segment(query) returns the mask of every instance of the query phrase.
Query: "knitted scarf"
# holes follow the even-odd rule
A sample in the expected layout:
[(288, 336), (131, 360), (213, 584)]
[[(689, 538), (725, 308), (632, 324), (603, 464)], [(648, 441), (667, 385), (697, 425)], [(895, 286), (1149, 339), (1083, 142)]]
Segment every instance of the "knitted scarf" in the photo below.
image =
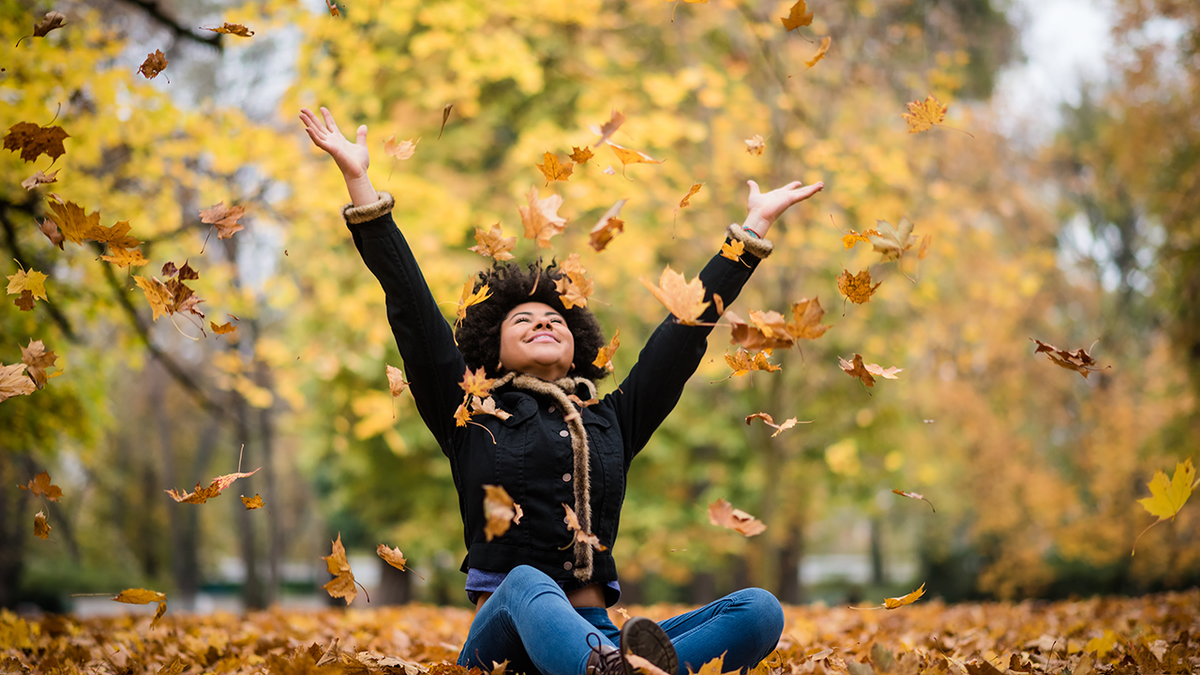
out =
[[(591, 534), (589, 443), (578, 407), (571, 400), (579, 384), (587, 387), (591, 399), (596, 399), (596, 386), (591, 380), (581, 377), (572, 378), (568, 377), (551, 382), (527, 375), (511, 372), (494, 381), (493, 389), (509, 383), (517, 388), (551, 397), (564, 415), (564, 420), (567, 424), (573, 452), (574, 464), (573, 468), (575, 504), (574, 509), (582, 531)], [(576, 540), (575, 551), (574, 576), (581, 581), (590, 580), (593, 570), (593, 552), (590, 545)]]

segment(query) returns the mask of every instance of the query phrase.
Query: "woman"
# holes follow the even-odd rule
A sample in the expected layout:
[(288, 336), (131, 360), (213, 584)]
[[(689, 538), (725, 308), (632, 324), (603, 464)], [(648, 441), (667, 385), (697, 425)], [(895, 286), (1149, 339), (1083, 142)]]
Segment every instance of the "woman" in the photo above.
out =
[[(419, 413), (450, 460), (464, 525), (466, 589), (477, 610), (458, 664), (490, 670), (493, 662), (509, 661), (509, 671), (549, 675), (629, 675), (628, 653), (644, 658), (668, 673), (684, 675), (723, 653), (725, 669), (752, 668), (776, 646), (784, 624), (779, 601), (762, 589), (744, 589), (699, 609), (657, 624), (638, 616), (617, 630), (606, 613), (620, 595), (613, 553), (629, 464), (673, 407), (704, 354), (710, 327), (680, 325), (670, 316), (653, 333), (620, 389), (596, 401), (595, 383), (606, 371), (592, 363), (604, 340), (593, 316), (584, 307), (565, 308), (554, 287), (559, 271), (532, 264), (527, 271), (501, 263), (479, 276), (475, 289), (487, 284), (492, 296), (467, 310), (456, 332), (444, 320), (402, 235), (391, 218), (392, 196), (374, 191), (368, 176), (367, 126), (358, 127), (356, 143), (344, 138), (329, 111), (321, 107), (321, 119), (305, 108), (300, 116), (313, 143), (331, 155), (342, 172), (352, 201), (342, 212), (361, 256), (385, 289), (387, 310)], [(700, 274), (709, 301), (717, 293), (729, 305), (772, 246), (764, 237), (772, 223), (789, 207), (823, 189), (822, 183), (804, 187), (798, 181), (763, 194), (752, 180), (745, 224), (728, 226), (727, 237), (745, 244), (744, 262), (715, 256)], [(495, 381), (493, 399), (506, 416), (476, 416), (472, 424), (458, 425), (454, 415), (464, 397), (459, 384), (466, 371), (482, 368)], [(524, 510), (523, 518), (495, 540), (485, 530), (484, 485), (501, 485)], [(600, 548), (576, 541), (567, 527), (564, 506), (572, 506), (582, 531), (596, 535)], [(700, 321), (713, 323), (719, 315), (711, 304)]]

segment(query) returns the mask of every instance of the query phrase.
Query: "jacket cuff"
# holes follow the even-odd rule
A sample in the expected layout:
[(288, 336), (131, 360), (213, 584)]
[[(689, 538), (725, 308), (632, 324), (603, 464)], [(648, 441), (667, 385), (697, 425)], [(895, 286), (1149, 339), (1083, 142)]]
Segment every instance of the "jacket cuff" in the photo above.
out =
[(737, 224), (732, 224), (727, 227), (726, 233), (729, 238), (743, 243), (746, 252), (750, 253), (760, 259), (764, 259), (772, 253), (773, 249), (773, 243), (769, 240), (760, 238), (747, 232), (743, 227)]
[(350, 224), (360, 224), (384, 216), (392, 211), (395, 204), (393, 196), (388, 192), (377, 192), (378, 200), (374, 203), (361, 206), (355, 206), (349, 203), (341, 209), (341, 213), (346, 222)]

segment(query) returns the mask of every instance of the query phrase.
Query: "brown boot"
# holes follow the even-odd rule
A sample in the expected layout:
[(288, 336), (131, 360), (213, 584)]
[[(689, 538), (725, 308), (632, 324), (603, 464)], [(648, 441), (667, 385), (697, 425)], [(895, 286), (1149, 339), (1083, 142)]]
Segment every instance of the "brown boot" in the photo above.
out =
[(678, 661), (676, 653), (667, 635), (655, 622), (643, 617), (635, 617), (625, 622), (620, 634), (620, 649), (602, 644), (593, 647), (587, 665), (585, 675), (635, 675), (635, 671), (629, 664), (625, 657), (631, 654), (645, 659), (669, 675), (676, 675), (678, 668)]

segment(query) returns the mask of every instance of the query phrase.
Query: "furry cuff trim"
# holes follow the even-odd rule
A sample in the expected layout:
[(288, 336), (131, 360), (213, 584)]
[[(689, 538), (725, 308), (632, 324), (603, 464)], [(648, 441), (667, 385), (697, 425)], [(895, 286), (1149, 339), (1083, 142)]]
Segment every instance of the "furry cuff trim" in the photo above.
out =
[(394, 198), (388, 192), (377, 192), (378, 200), (374, 203), (357, 207), (352, 204), (348, 204), (342, 208), (341, 212), (345, 220), (351, 224), (358, 224), (373, 220), (391, 212), (395, 206)]
[(727, 227), (726, 233), (729, 238), (743, 243), (745, 247), (745, 251), (752, 254), (761, 259), (768, 257), (773, 252), (773, 243), (769, 240), (760, 238), (750, 234), (738, 224), (732, 224)]

